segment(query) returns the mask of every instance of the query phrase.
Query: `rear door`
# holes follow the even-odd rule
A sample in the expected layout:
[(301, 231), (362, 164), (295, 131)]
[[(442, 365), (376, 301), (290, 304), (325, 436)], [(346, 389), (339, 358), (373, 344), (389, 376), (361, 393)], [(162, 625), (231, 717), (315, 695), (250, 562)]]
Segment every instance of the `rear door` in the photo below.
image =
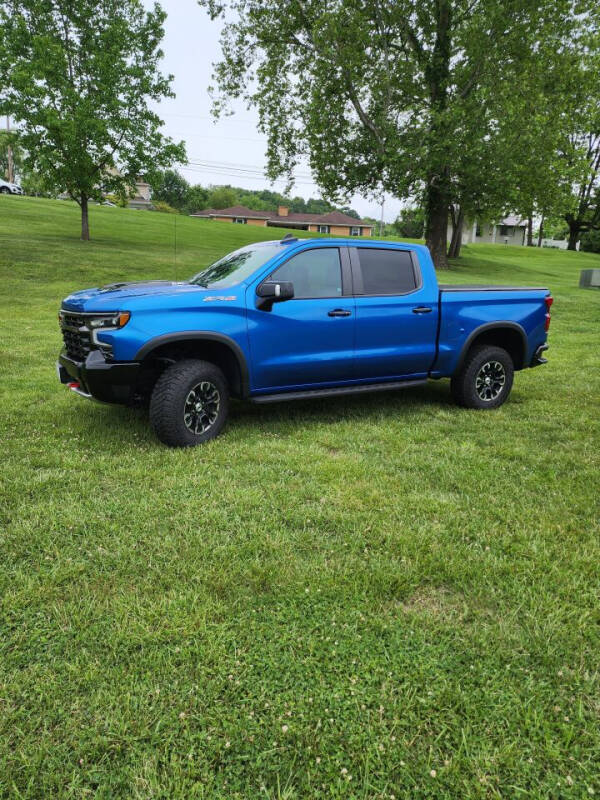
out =
[(295, 253), (265, 280), (292, 281), (295, 294), (293, 299), (275, 303), (269, 311), (256, 309), (255, 289), (248, 298), (248, 327), (252, 366), (252, 389), (257, 390), (278, 390), (339, 383), (353, 378), (355, 306), (351, 291), (350, 264), (347, 249), (324, 245)]
[(357, 379), (384, 379), (426, 376), (435, 359), (438, 318), (438, 297), (437, 286), (424, 286), (417, 254), (413, 251), (383, 244), (350, 248), (356, 307), (356, 332), (355, 368)]

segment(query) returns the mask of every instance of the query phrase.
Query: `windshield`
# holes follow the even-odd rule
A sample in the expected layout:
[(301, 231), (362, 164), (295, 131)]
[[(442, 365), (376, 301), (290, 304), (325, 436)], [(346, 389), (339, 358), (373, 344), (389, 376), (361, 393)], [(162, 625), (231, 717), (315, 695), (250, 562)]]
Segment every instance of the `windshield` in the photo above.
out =
[(281, 251), (281, 245), (271, 245), (246, 247), (229, 254), (206, 268), (191, 279), (190, 283), (199, 285), (205, 288), (228, 288), (240, 283), (252, 274), (255, 270), (263, 265)]

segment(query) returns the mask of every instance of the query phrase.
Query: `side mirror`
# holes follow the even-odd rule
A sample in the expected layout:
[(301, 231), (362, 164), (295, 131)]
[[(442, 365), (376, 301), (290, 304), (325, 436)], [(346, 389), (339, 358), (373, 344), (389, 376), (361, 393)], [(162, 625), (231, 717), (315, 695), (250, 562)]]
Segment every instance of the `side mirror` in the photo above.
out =
[(280, 302), (294, 298), (294, 287), (292, 282), (286, 281), (279, 282), (275, 281), (266, 281), (259, 285), (257, 292), (258, 299), (257, 303), (257, 307), (262, 310), (270, 310), (274, 302)]

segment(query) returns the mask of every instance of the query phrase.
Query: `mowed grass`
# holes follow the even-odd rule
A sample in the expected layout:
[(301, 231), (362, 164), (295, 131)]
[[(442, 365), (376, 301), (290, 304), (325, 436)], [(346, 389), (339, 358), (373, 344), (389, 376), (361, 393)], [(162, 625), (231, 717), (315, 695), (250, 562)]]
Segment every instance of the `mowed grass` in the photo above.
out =
[(90, 244), (78, 242), (78, 214), (72, 204), (0, 196), (2, 493), (0, 509), (0, 795), (27, 798), (582, 798), (600, 794), (600, 562), (599, 519), (600, 292), (578, 289), (579, 269), (600, 266), (599, 256), (496, 246), (468, 247), (445, 281), (547, 285), (555, 295), (548, 366), (517, 374), (510, 402), (492, 414), (463, 410), (452, 405), (447, 381), (402, 393), (262, 407), (236, 403), (224, 435), (204, 447), (176, 452), (157, 444), (142, 413), (84, 402), (58, 384), (53, 367), (60, 342), (56, 314), (61, 298), (77, 288), (123, 279), (187, 277), (218, 256), (249, 241), (274, 236), (273, 230), (177, 218), (177, 264), (173, 259), (174, 216), (93, 207)]

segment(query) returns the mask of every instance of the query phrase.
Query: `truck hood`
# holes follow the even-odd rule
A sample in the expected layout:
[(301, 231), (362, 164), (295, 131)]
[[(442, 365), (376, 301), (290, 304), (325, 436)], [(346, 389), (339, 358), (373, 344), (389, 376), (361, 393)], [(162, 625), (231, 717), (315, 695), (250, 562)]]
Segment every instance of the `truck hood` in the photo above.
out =
[(154, 280), (154, 281), (114, 283), (105, 286), (86, 289), (74, 293), (65, 298), (62, 303), (62, 308), (66, 310), (85, 312), (127, 310), (127, 304), (136, 298), (161, 295), (175, 297), (187, 294), (202, 295), (211, 295), (230, 294), (232, 290), (209, 290), (191, 283)]

